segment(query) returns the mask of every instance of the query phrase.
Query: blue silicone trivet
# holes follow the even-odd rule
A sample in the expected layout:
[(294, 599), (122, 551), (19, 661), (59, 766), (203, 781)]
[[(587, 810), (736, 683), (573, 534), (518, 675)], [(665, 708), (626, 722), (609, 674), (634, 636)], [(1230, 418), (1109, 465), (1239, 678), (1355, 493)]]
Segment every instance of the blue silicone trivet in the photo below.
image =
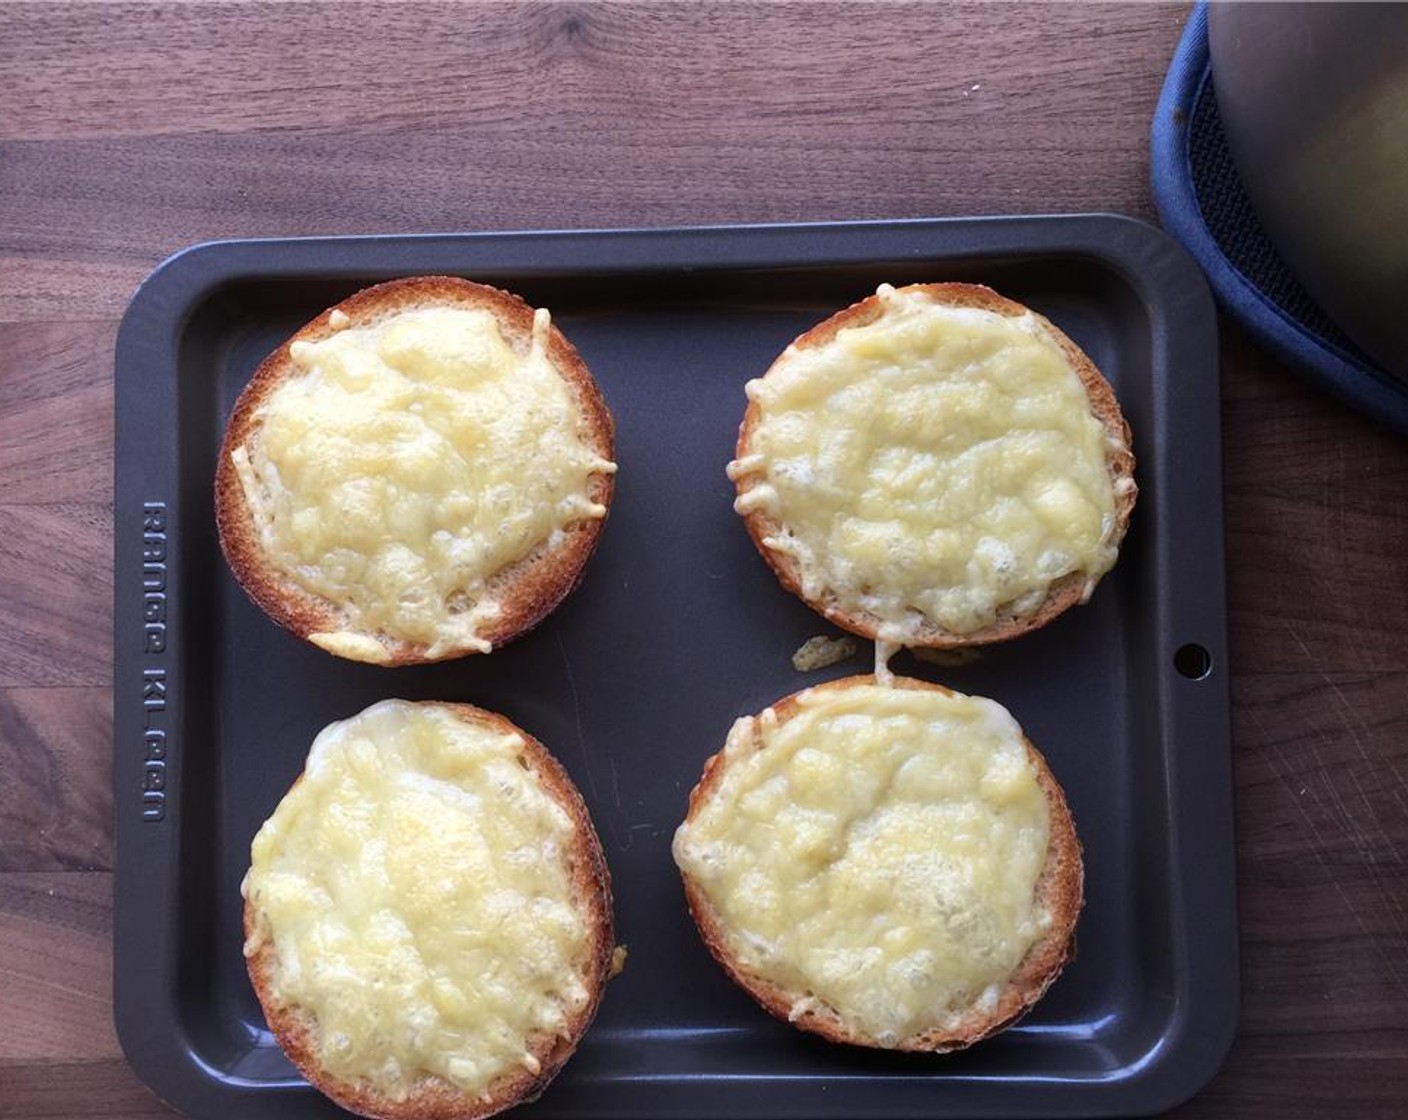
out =
[(1199, 3), (1193, 10), (1167, 76), (1154, 117), (1151, 145), (1152, 187), (1162, 226), (1183, 244), (1201, 265), (1223, 310), (1242, 324), (1261, 344), (1298, 371), (1351, 404), (1408, 434), (1408, 385), (1382, 369), (1354, 345), (1303, 288), (1276, 251), (1257, 218), (1239, 178), (1218, 115), (1208, 44), (1206, 3)]

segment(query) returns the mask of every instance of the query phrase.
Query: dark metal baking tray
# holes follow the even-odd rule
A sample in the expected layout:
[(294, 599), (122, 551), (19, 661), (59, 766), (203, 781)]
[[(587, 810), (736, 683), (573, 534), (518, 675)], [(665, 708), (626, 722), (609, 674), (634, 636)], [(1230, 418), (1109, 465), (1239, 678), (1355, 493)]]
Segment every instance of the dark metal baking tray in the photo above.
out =
[[(1149, 226), (1110, 215), (704, 229), (229, 242), (199, 245), (168, 260), (137, 291), (117, 342), (115, 793), (116, 812), (115, 1001), (119, 1038), (134, 1069), (170, 1104), (201, 1117), (335, 1116), (338, 1111), (295, 1075), (268, 1034), (242, 967), (239, 888), (252, 835), (295, 777), (316, 730), (387, 696), (467, 700), (504, 713), (550, 746), (585, 793), (614, 874), (618, 934), (631, 956), (576, 1057), (525, 1117), (809, 1117), (1084, 1116), (1161, 1111), (1197, 1090), (1217, 1069), (1235, 1029), (1237, 986), (1215, 318), (1203, 278), (1178, 246)], [(1133, 429), (1141, 496), (1120, 562), (1087, 606), (964, 667), (942, 670), (901, 654), (896, 669), (997, 698), (1015, 713), (1065, 785), (1087, 856), (1087, 896), (1076, 961), (1023, 1024), (965, 1053), (941, 1057), (888, 1054), (828, 1044), (769, 1019), (708, 958), (687, 916), (668, 848), (690, 788), (734, 719), (810, 683), (867, 669), (870, 649), (823, 673), (797, 674), (789, 655), (826, 624), (777, 585), (732, 512), (725, 470), (744, 403), (742, 387), (799, 331), (878, 285), (941, 279), (982, 281), (1052, 317), (1109, 375)], [(549, 309), (592, 367), (618, 420), (620, 477), (611, 519), (582, 586), (534, 633), (491, 654), (433, 667), (389, 670), (341, 662), (284, 634), (249, 604), (226, 571), (215, 536), (211, 492), (216, 449), (227, 411), (262, 356), (315, 313), (370, 282), (419, 273), (453, 273), (505, 287)]]

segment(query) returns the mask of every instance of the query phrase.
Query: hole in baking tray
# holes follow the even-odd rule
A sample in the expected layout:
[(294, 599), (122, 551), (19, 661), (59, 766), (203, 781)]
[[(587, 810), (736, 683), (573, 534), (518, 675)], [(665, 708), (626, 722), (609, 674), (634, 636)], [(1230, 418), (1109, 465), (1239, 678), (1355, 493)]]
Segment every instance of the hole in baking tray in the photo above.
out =
[(1209, 675), (1212, 667), (1212, 658), (1210, 652), (1204, 647), (1195, 643), (1188, 643), (1179, 648), (1174, 655), (1174, 666), (1181, 675), (1192, 680), (1202, 679)]

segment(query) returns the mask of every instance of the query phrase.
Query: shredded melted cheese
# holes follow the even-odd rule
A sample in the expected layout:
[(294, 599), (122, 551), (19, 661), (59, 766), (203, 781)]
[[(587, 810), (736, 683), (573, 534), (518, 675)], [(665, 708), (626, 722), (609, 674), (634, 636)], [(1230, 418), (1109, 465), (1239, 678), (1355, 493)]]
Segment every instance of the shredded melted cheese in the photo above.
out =
[(547, 358), (548, 312), (536, 312), (531, 349), (520, 354), (505, 340), (493, 315), (483, 310), (441, 307), (402, 312), (366, 328), (351, 328), (345, 315), (331, 321), (337, 332), (318, 342), (294, 342), (290, 354), (298, 373), (281, 383), (257, 409), (250, 440), (232, 452), (232, 460), (269, 562), (303, 589), (336, 605), (344, 614), (343, 628), (310, 638), (338, 656), (376, 662), (390, 659), (380, 636), (427, 646), (429, 657), (490, 648), (481, 631), (502, 612), (494, 577), (543, 547), (555, 545), (572, 524), (605, 516), (606, 508), (588, 498), (591, 476), (616, 470), (583, 442), (574, 396)]
[(1111, 447), (1077, 374), (1035, 316), (1009, 317), (983, 309), (942, 306), (918, 288), (880, 288), (883, 314), (869, 324), (844, 328), (825, 346), (787, 349), (764, 377), (745, 387), (758, 416), (743, 456), (730, 464), (740, 514), (762, 509), (783, 527), (762, 545), (795, 560), (809, 601), (830, 592), (844, 609), (866, 611), (880, 620), (879, 637), (908, 645), (930, 626), (961, 636), (985, 628), (1003, 613), (1026, 616), (1040, 607), (1052, 582), (1074, 571), (1086, 574), (1089, 586), (1113, 565), (1117, 555), (1115, 486), (1106, 459)]
[(469, 723), (436, 706), (388, 700), (323, 730), (313, 744), (304, 774), (256, 835), (243, 891), (259, 915), (244, 951), (250, 956), (272, 940), (276, 965), (269, 994), (277, 1004), (306, 1009), (317, 1022), (318, 1061), (337, 1079), (364, 1079), (401, 1100), (427, 1075), (443, 1078), (470, 1094), (481, 1094), (495, 1078), (518, 1067), (538, 1071), (529, 1037), (562, 1031), (590, 999), (583, 968), (590, 932), (576, 904), (563, 855), (576, 825), (520, 761), (525, 743), (519, 735)]
[(935, 1027), (952, 1029), (972, 1007), (994, 1008), (1002, 986), (1052, 919), (1036, 900), (1036, 887), (1048, 850), (1048, 807), (1015, 720), (992, 700), (928, 690), (865, 685), (803, 691), (790, 718), (779, 721), (772, 709), (736, 724), (725, 746), (726, 766), (716, 788), (674, 837), (674, 857), (722, 919), (728, 950), (745, 970), (797, 994), (794, 1018), (811, 1008), (828, 1007), (887, 1047)]

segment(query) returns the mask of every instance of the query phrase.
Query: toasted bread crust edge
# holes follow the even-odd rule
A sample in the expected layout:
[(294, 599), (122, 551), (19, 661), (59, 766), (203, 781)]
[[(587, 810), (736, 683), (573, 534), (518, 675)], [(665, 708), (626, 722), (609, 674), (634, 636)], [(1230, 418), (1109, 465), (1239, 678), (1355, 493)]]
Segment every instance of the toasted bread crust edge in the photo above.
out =
[[(256, 412), (282, 381), (297, 374), (289, 352), (294, 341), (318, 342), (334, 335), (330, 319), (335, 310), (349, 317), (351, 328), (367, 327), (398, 313), (433, 306), (487, 310), (494, 315), (509, 345), (522, 354), (532, 342), (533, 309), (515, 294), (455, 277), (429, 276), (394, 280), (363, 289), (322, 313), (279, 346), (259, 367), (237, 400), (220, 447), (215, 476), (215, 513), (221, 545), (232, 573), (250, 598), (280, 625), (306, 640), (312, 634), (346, 629), (342, 611), (334, 604), (309, 592), (268, 563), (231, 457), (232, 451), (248, 442), (257, 427)], [(581, 580), (586, 562), (598, 544), (607, 517), (581, 521), (565, 530), (563, 542), (553, 549), (541, 549), (492, 577), (501, 587), (502, 614), (479, 635), (495, 647), (530, 631), (558, 606)], [(553, 324), (549, 331), (547, 356), (572, 393), (579, 415), (579, 436), (601, 458), (614, 460), (614, 421), (599, 388), (577, 351)], [(395, 666), (453, 659), (477, 652), (467, 648), (430, 659), (427, 645), (376, 635), (389, 657), (382, 665)], [(600, 472), (590, 475), (588, 498), (610, 509), (615, 475)]]
[[(1120, 451), (1105, 450), (1112, 484), (1130, 480), (1123, 493), (1116, 484), (1114, 545), (1122, 543), (1137, 498), (1130, 430), (1110, 385), (1086, 354), (1050, 321), (1030, 309), (983, 286), (963, 283), (937, 283), (906, 286), (902, 291), (922, 290), (936, 303), (947, 306), (977, 308), (1016, 318), (1031, 313), (1046, 334), (1060, 349), (1085, 388), (1092, 410), (1108, 436), (1118, 439)], [(907, 647), (954, 648), (1002, 642), (1039, 628), (1083, 600), (1087, 575), (1077, 570), (1051, 583), (1041, 606), (1026, 616), (1001, 611), (992, 624), (963, 636), (929, 623)], [(782, 529), (783, 523), (759, 509), (742, 515), (751, 540), (784, 587), (839, 627), (874, 640), (884, 621), (869, 612), (843, 608), (829, 589), (813, 600), (803, 593), (800, 565), (795, 558), (767, 548), (762, 541)], [(829, 344), (844, 328), (864, 326), (879, 319), (885, 311), (880, 296), (872, 295), (831, 316), (797, 338), (792, 345), (802, 350)], [(741, 424), (735, 454), (740, 460), (750, 453), (752, 435), (762, 417), (758, 404), (750, 401)], [(756, 476), (743, 476), (735, 482), (739, 497), (757, 482)], [(780, 355), (768, 372), (784, 359)]]
[[(729, 952), (727, 929), (700, 887), (681, 869), (687, 905), (708, 950), (732, 980), (773, 1016), (834, 1042), (870, 1047), (916, 1052), (942, 1053), (963, 1049), (1016, 1023), (1043, 995), (1074, 955), (1074, 930), (1083, 902), (1084, 873), (1080, 846), (1064, 794), (1042, 755), (1023, 735), (1023, 741), (1049, 808), (1048, 854), (1036, 884), (1036, 896), (1051, 914), (1051, 926), (1031, 947), (1003, 989), (993, 1012), (969, 1011), (951, 1031), (938, 1027), (899, 1040), (890, 1048), (846, 1023), (833, 1008), (808, 1009), (794, 1019), (789, 1012), (804, 993), (792, 992), (743, 968)], [(690, 794), (687, 821), (692, 821), (718, 788), (728, 763), (722, 750), (706, 761), (700, 781)], [(799, 709), (798, 697), (804, 692), (829, 691), (877, 683), (873, 674), (838, 679), (788, 696), (770, 706), (781, 726)], [(892, 687), (954, 694), (952, 689), (912, 678), (895, 677)], [(762, 749), (755, 732), (754, 749)]]
[[(328, 1074), (318, 1062), (318, 1025), (311, 1013), (299, 1007), (275, 1005), (271, 992), (278, 961), (271, 937), (245, 963), (268, 1024), (284, 1053), (310, 1084), (346, 1110), (374, 1120), (477, 1120), (539, 1097), (576, 1048), (597, 1013), (611, 970), (614, 943), (611, 882), (602, 847), (580, 793), (562, 766), (539, 741), (502, 716), (464, 703), (418, 702), (448, 710), (463, 721), (522, 737), (528, 768), (551, 797), (565, 810), (574, 824), (576, 844), (563, 855), (570, 862), (573, 891), (591, 934), (584, 963), (584, 985), (590, 994), (588, 1002), (567, 1025), (564, 1034), (541, 1033), (531, 1037), (527, 1048), (541, 1064), (538, 1074), (521, 1067), (499, 1077), (487, 1086), (488, 1099), (469, 1096), (445, 1079), (427, 1078), (402, 1102), (383, 1097), (365, 1083), (343, 1081)], [(242, 910), (245, 940), (253, 935), (261, 916), (247, 899)]]

